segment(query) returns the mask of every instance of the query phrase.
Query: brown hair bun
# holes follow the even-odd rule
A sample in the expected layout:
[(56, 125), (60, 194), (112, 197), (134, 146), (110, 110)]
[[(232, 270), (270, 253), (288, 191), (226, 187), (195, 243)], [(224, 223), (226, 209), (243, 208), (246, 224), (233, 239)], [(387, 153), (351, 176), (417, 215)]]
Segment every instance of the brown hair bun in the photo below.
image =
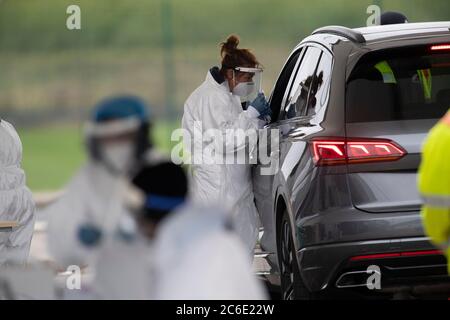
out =
[(238, 48), (240, 40), (237, 35), (232, 34), (228, 37), (226, 41), (220, 44), (220, 51), (222, 59), (220, 72), (225, 76), (227, 69), (233, 69), (238, 66), (249, 67), (255, 67), (259, 65), (259, 63), (254, 54), (248, 49), (242, 48), (244, 49)]
[(231, 55), (236, 51), (239, 44), (239, 37), (236, 35), (230, 35), (227, 39), (226, 41), (221, 43), (221, 56), (223, 57), (228, 54)]

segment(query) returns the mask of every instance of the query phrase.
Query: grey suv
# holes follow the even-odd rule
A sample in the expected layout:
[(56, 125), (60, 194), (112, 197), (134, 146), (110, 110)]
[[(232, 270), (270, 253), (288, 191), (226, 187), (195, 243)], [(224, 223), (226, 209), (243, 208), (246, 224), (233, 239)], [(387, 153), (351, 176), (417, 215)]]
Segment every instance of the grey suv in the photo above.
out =
[(359, 297), (390, 297), (394, 294), (406, 296), (448, 296), (449, 290), (445, 258), (424, 236), (420, 215), (421, 200), (416, 189), (417, 170), (420, 162), (421, 145), (429, 130), (450, 107), (450, 22), (412, 23), (351, 29), (335, 26), (318, 29), (296, 46), (283, 67), (270, 98), (274, 121), (265, 128), (279, 130), (279, 144), (269, 145), (269, 157), (279, 162), (279, 169), (274, 175), (261, 175), (261, 164), (254, 169), (255, 198), (264, 230), (261, 245), (274, 274), (279, 276), (283, 298)]

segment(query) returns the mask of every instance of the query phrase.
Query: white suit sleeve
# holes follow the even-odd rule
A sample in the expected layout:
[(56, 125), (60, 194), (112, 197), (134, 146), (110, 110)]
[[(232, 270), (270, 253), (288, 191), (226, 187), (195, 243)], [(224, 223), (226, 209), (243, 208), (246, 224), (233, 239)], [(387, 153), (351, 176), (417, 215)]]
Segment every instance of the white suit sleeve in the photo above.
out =
[(20, 225), (10, 232), (0, 232), (0, 266), (5, 262), (12, 262), (25, 263), (28, 257), (34, 227), (35, 215), (35, 206), (31, 192), (25, 185), (25, 173), (21, 167), (22, 151), (22, 145), (19, 136), (13, 126), (4, 120), (0, 120), (0, 220), (11, 221), (17, 222)]
[(259, 126), (258, 112), (252, 107), (247, 110), (240, 112), (237, 116), (230, 111), (230, 105), (221, 101), (218, 102), (210, 101), (208, 110), (211, 114), (210, 118), (213, 120), (213, 127), (221, 131), (221, 140), (215, 142), (223, 144), (216, 150), (223, 150), (223, 153), (232, 153), (242, 149), (248, 146), (251, 150), (256, 145)]

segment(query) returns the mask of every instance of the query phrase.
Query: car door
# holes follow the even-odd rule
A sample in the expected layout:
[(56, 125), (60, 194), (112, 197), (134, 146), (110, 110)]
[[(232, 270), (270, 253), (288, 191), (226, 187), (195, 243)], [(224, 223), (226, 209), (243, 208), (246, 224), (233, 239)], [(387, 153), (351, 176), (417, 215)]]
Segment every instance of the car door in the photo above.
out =
[[(316, 176), (310, 144), (311, 138), (324, 129), (321, 125), (325, 117), (325, 113), (329, 102), (331, 76), (333, 64), (333, 58), (330, 52), (324, 48), (315, 47), (314, 52), (310, 51), (317, 59), (313, 58), (310, 66), (299, 72), (290, 95), (293, 99), (287, 100), (285, 108), (286, 113), (285, 120), (281, 120), (280, 155), (280, 171), (278, 175), (278, 182), (287, 202), (288, 211), (291, 215), (293, 227), (301, 225), (301, 219), (304, 219), (318, 211), (317, 204), (312, 199), (315, 192), (314, 185), (314, 180)], [(289, 117), (289, 108), (296, 108), (293, 118)], [(296, 234), (298, 241), (301, 245), (301, 234)], [(299, 84), (296, 92), (295, 85)]]
[[(267, 164), (261, 159), (261, 155), (258, 155), (259, 164), (253, 168), (253, 186), (255, 198), (255, 203), (259, 213), (261, 223), (264, 229), (264, 233), (260, 242), (261, 246), (264, 251), (272, 253), (276, 252), (275, 231), (275, 223), (273, 219), (273, 201), (272, 190), (274, 174), (264, 174), (263, 170), (267, 168), (271, 164)], [(302, 47), (293, 52), (285, 64), (272, 91), (270, 102), (272, 110), (272, 116), (273, 122), (265, 127), (260, 133), (259, 145), (259, 151), (264, 149), (266, 154), (263, 156), (276, 163), (278, 159), (278, 153), (279, 149), (271, 150), (272, 133), (271, 129), (276, 127), (277, 120), (281, 106), (283, 100), (290, 82), (298, 66), (304, 51)], [(264, 146), (260, 145), (264, 140)], [(279, 139), (278, 136), (273, 138)]]
[[(276, 176), (275, 184), (277, 188), (277, 194), (282, 195), (288, 212), (295, 212), (292, 208), (294, 189), (300, 187), (295, 184), (296, 180), (292, 177), (302, 173), (306, 176), (310, 165), (307, 161), (308, 157), (304, 154), (309, 152), (308, 147), (308, 142), (302, 138), (306, 135), (310, 126), (309, 119), (307, 113), (310, 90), (315, 77), (315, 73), (322, 51), (316, 46), (309, 45), (306, 49), (305, 54), (291, 82), (290, 87), (286, 92), (281, 108), (277, 126), (280, 132), (279, 151), (279, 162), (280, 168)], [(293, 216), (291, 219), (292, 226), (294, 226)]]
[[(309, 182), (307, 178), (314, 167), (310, 157), (309, 140), (310, 136), (321, 131), (320, 123), (328, 102), (330, 80), (332, 65), (332, 54), (325, 48), (316, 44), (308, 44), (304, 49), (304, 53), (291, 77), (280, 106), (280, 110), (277, 121), (269, 127), (279, 129), (279, 149), (272, 148), (272, 156), (279, 155), (279, 169), (273, 180), (274, 193), (282, 195), (289, 213), (297, 212), (308, 189)], [(276, 222), (276, 218), (272, 210), (272, 220)], [(293, 227), (295, 217), (291, 216)]]

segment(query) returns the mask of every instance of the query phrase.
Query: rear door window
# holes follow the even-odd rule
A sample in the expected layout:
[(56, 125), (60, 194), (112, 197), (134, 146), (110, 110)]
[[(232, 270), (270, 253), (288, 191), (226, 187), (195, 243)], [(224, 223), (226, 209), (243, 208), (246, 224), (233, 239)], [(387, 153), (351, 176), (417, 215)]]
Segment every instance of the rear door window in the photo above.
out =
[(382, 51), (368, 54), (361, 59), (348, 80), (346, 96), (346, 123), (428, 119), (441, 118), (450, 107), (450, 51), (432, 51), (430, 46), (422, 46), (420, 47), (406, 48)]

